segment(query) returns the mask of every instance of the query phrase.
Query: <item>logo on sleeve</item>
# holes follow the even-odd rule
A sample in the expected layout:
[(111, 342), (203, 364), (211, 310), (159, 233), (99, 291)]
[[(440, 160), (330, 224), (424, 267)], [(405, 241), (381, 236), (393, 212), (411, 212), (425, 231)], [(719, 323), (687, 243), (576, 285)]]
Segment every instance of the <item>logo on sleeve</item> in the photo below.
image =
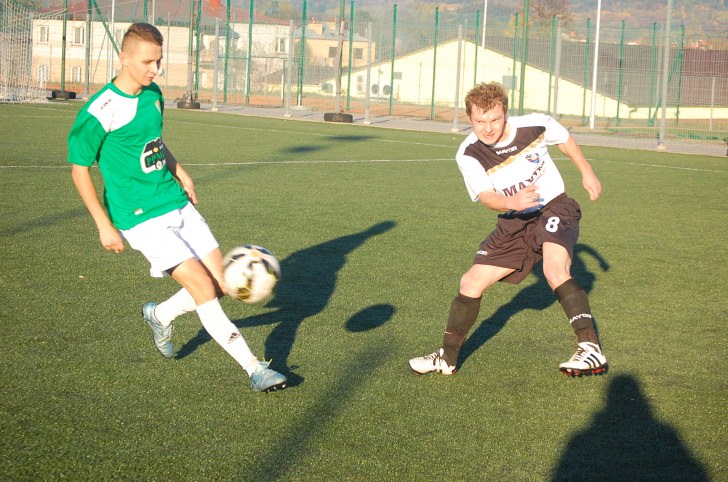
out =
[(148, 173), (162, 169), (166, 163), (165, 152), (164, 146), (160, 138), (157, 138), (147, 144), (144, 149), (141, 158), (141, 165), (143, 172)]

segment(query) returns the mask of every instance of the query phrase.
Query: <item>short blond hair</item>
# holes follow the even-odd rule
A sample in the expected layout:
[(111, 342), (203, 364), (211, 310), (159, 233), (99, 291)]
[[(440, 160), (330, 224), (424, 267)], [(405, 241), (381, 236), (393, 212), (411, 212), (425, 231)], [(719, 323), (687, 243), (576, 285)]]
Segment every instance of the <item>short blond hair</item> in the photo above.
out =
[(124, 35), (121, 46), (121, 50), (124, 51), (129, 47), (131, 41), (143, 41), (150, 42), (162, 48), (164, 39), (160, 31), (153, 25), (146, 23), (133, 23), (128, 29)]
[(472, 111), (472, 107), (476, 106), (484, 112), (491, 110), (498, 105), (502, 105), (504, 114), (508, 111), (508, 97), (505, 90), (499, 82), (491, 82), (489, 83), (481, 83), (472, 88), (465, 97), (466, 112), (469, 117)]

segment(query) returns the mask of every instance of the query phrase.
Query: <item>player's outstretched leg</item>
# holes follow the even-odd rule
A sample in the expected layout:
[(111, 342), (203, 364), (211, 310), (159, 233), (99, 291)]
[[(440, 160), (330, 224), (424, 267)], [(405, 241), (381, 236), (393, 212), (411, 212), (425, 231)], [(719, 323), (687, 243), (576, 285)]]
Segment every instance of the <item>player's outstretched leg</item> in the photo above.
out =
[(154, 343), (156, 348), (164, 357), (170, 359), (173, 355), (173, 345), (171, 341), (171, 337), (173, 329), (171, 324), (166, 327), (159, 322), (155, 316), (155, 309), (158, 303), (152, 302), (147, 302), (142, 307), (142, 316), (152, 331)]
[(260, 392), (270, 392), (280, 390), (286, 388), (287, 380), (285, 376), (269, 368), (269, 362), (259, 362), (255, 370), (251, 376), (251, 386), (253, 390)]
[(440, 348), (439, 350), (430, 354), (420, 357), (413, 358), (408, 361), (411, 368), (415, 373), (422, 374), (433, 372), (441, 373), (445, 375), (453, 375), (457, 370), (455, 365), (451, 365), (444, 356), (444, 349)]
[(608, 370), (608, 366), (606, 358), (603, 354), (599, 345), (591, 342), (580, 342), (576, 353), (566, 362), (560, 364), (559, 367), (562, 372), (568, 376), (573, 377), (605, 374)]

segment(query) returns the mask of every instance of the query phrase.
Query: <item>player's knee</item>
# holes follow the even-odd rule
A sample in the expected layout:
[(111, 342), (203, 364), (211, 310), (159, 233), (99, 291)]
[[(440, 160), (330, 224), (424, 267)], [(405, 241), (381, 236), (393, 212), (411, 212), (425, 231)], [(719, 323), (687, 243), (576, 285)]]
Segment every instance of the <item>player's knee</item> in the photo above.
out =
[(202, 270), (189, 269), (187, 270), (175, 270), (173, 276), (190, 294), (198, 306), (206, 302), (218, 297), (218, 286), (208, 274), (206, 271)]
[(473, 298), (479, 298), (483, 293), (486, 287), (483, 285), (483, 281), (473, 276), (469, 273), (467, 273), (461, 278), (459, 290), (463, 295)]
[(554, 290), (572, 277), (567, 270), (563, 269), (557, 269), (553, 268), (548, 270), (544, 265), (544, 275), (551, 289)]

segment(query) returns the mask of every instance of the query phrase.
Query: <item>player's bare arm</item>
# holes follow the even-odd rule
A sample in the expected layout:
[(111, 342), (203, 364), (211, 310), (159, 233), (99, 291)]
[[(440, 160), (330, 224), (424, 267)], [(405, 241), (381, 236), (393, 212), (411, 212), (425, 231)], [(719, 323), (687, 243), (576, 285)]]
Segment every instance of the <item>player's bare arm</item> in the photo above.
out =
[(574, 138), (570, 136), (566, 143), (558, 145), (559, 149), (573, 162), (582, 175), (582, 184), (584, 188), (589, 194), (590, 200), (594, 201), (598, 199), (602, 190), (601, 184), (591, 166), (585, 158), (580, 148)]
[(97, 227), (101, 244), (106, 250), (113, 251), (117, 253), (123, 252), (125, 249), (121, 236), (117, 229), (113, 226), (107, 213), (100, 201), (89, 171), (89, 167), (74, 164), (72, 167), (72, 178), (81, 198), (92, 217)]
[(490, 209), (500, 212), (515, 211), (519, 211), (535, 207), (539, 205), (539, 200), (540, 196), (536, 185), (530, 185), (518, 191), (515, 196), (505, 196), (493, 191), (484, 191), (479, 194), (479, 198), (480, 202)]
[(165, 145), (167, 167), (172, 174), (178, 181), (187, 194), (188, 197), (194, 206), (198, 204), (197, 196), (195, 192), (194, 183), (192, 179), (182, 167), (171, 152)]

